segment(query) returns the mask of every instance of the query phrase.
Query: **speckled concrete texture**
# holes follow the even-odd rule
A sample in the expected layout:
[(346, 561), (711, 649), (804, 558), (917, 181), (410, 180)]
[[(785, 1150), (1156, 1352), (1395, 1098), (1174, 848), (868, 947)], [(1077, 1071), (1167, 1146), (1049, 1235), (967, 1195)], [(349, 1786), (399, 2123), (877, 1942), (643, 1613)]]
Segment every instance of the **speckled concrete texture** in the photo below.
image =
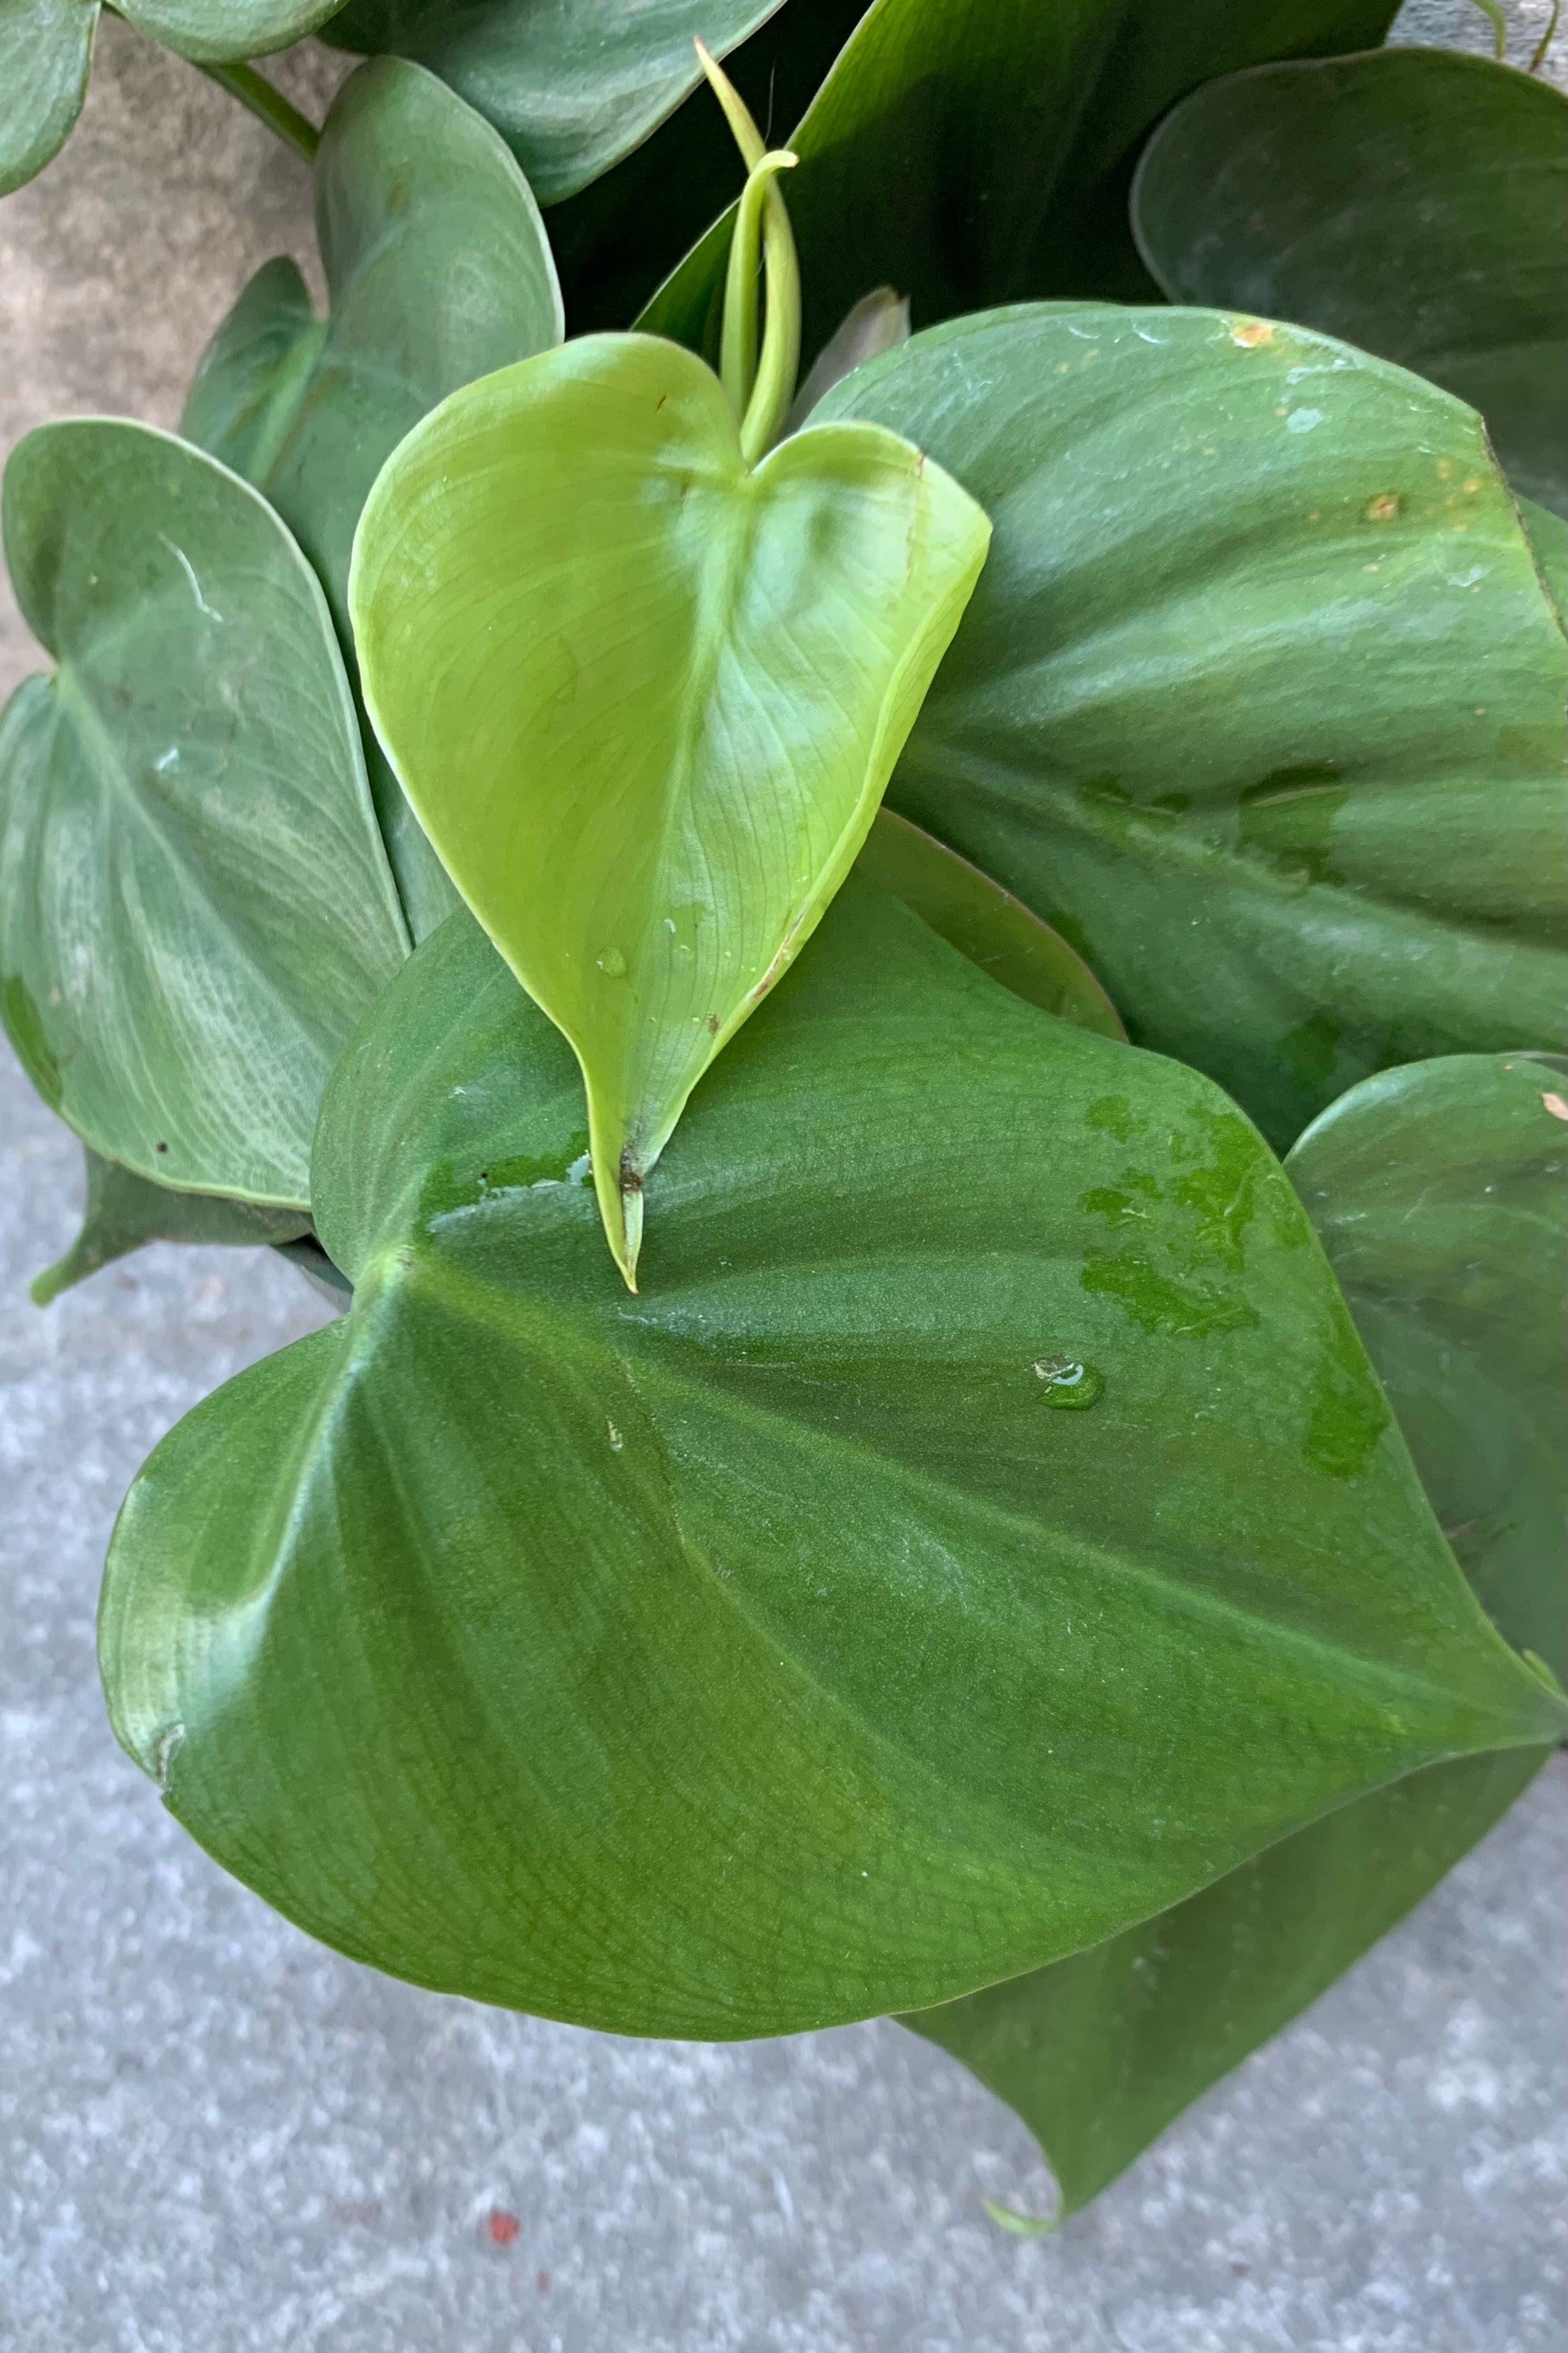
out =
[[(1563, 1763), (1419, 1913), (1296, 2026), (1199, 2105), (1127, 2178), (1054, 2240), (1020, 2244), (988, 2222), (979, 2193), (1039, 2211), (1051, 2189), (1023, 2128), (950, 2060), (886, 2023), (759, 2045), (713, 2047), (618, 2042), (416, 1992), (321, 1951), (218, 1872), (171, 1821), (107, 1731), (93, 1663), (92, 1620), (101, 1553), (124, 1485), (161, 1432), (217, 1382), (321, 1320), (300, 1279), (262, 1252), (149, 1250), (38, 1314), (24, 1284), (68, 1239), (80, 1187), (77, 1151), (0, 1049), (0, 2353), (1560, 2353), (1564, 2345)], [(172, 425), (194, 358), (245, 274), (275, 249), (310, 259), (307, 175), (216, 90), (108, 23), (86, 121), (62, 160), (0, 210), (0, 445), (48, 415), (108, 408)], [(270, 69), (319, 113), (343, 61), (308, 47)], [(1426, 37), (1489, 39), (1468, 0), (1420, 10)], [(37, 660), (8, 603), (0, 608), (0, 690)]]

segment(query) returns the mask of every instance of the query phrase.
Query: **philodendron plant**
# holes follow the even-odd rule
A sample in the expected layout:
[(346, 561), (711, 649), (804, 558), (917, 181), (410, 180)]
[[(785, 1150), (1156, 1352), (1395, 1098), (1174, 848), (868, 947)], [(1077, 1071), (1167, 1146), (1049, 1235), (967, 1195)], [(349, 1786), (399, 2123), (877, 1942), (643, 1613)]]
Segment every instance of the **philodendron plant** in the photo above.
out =
[[(134, 1482), (110, 1548), (100, 1653), (115, 1731), (209, 1852), (315, 1936), (415, 1982), (619, 2032), (727, 2039), (892, 2013), (969, 2063), (1038, 2133), (1071, 2211), (1414, 1905), (1518, 1795), (1563, 1734), (1563, 112), (1558, 92), (1500, 61), (1383, 47), (1390, 0), (663, 0), (663, 5), (126, 0), (125, 16), (215, 72), (313, 161), (327, 314), (287, 259), (261, 269), (208, 345), (176, 434), (93, 417), (29, 434), (5, 473), (5, 547), (21, 608), (57, 667), (21, 686), (0, 723), (0, 975), (12, 1043), (87, 1151), (86, 1223), (40, 1301), (146, 1240), (270, 1243), (343, 1311), (188, 1414)], [(15, 184), (58, 145), (81, 97), (97, 0), (0, 0), (0, 170)], [(310, 28), (362, 55), (318, 136), (244, 58)]]

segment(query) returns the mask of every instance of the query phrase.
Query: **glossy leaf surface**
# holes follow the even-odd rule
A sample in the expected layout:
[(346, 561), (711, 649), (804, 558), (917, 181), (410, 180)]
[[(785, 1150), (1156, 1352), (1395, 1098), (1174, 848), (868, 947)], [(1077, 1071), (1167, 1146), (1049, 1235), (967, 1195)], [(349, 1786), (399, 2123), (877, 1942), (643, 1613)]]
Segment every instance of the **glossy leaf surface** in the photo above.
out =
[(1510, 1642), (1543, 1656), (1561, 1680), (1568, 1680), (1564, 1536), (1568, 1495), (1563, 1443), (1568, 1398), (1563, 1319), (1568, 1283), (1564, 1233), (1568, 1212), (1568, 1063), (1558, 1057), (1450, 1057), (1385, 1071), (1364, 1082), (1328, 1110), (1296, 1145), (1286, 1165), (1328, 1251), (1445, 1532), (1489, 1613)]
[(366, 504), (351, 596), (368, 705), (381, 741), (447, 871), (529, 990), (574, 1045), (587, 1085), (595, 1178), (612, 1250), (632, 1281), (642, 1222), (642, 1187), (694, 1085), (806, 940), (862, 843), (891, 767), (984, 560), (989, 526), (976, 505), (914, 448), (877, 427), (795, 435), (749, 470), (718, 379), (687, 352), (651, 338), (586, 337), (458, 394), (401, 446)]
[[(1144, 300), (1152, 290), (1127, 225), (1127, 190), (1133, 164), (1149, 130), (1179, 97), (1213, 76), (1279, 57), (1323, 56), (1379, 43), (1394, 12), (1387, 0), (1275, 0), (1241, 9), (1231, 0), (877, 0), (787, 142), (802, 160), (788, 190), (807, 298), (805, 351), (816, 351), (851, 304), (881, 280), (910, 295), (917, 328), (994, 303), (1048, 295)], [(702, 349), (728, 248), (728, 226), (718, 225), (649, 305), (639, 323)]]
[(289, 1242), (309, 1231), (309, 1219), (302, 1212), (221, 1197), (177, 1191), (154, 1184), (85, 1147), (86, 1197), (81, 1229), (67, 1253), (35, 1278), (29, 1291), (39, 1307), (113, 1261), (151, 1242), (161, 1240), (184, 1244), (270, 1245)]
[[(1552, 1739), (1564, 1711), (1489, 1629), (1443, 1543), (1299, 1201), (1253, 1130), (1200, 1076), (1045, 1015), (994, 985), (895, 902), (852, 882), (814, 946), (713, 1072), (655, 1175), (645, 1293), (631, 1299), (605, 1255), (584, 1167), (580, 1085), (569, 1050), (462, 913), (423, 945), (376, 1006), (328, 1090), (313, 1171), (319, 1231), (356, 1289), (350, 1314), (221, 1388), (165, 1439), (133, 1487), (113, 1540), (101, 1621), (101, 1658), (118, 1733), (210, 1852), (315, 1935), (399, 1975), (608, 2029), (708, 2038), (783, 2031), (936, 2000), (1077, 1947), (1181, 1896), (1322, 1808), (1448, 1753)], [(1053, 1386), (1068, 1352), (1096, 1380)]]
[(17, 447), (5, 476), (5, 552), (23, 615), (59, 668), (22, 683), (0, 720), (0, 1011), (37, 1089), (95, 1150), (158, 1182), (284, 1205), (308, 1204), (310, 1139), (326, 1076), (359, 1018), (408, 948), (369, 798), (353, 704), (321, 587), (277, 516), (252, 490), (196, 449), (139, 424), (85, 419), (41, 427)]
[(422, 60), (499, 128), (520, 158), (542, 202), (553, 203), (584, 186), (644, 140), (700, 81), (694, 36), (720, 58), (774, 14), (781, 0), (480, 0), (454, 11), (449, 0), (349, 0), (329, 29), (333, 44), (363, 52), (393, 51)]
[(909, 436), (964, 484), (994, 518), (993, 554), (889, 789), (893, 804), (1002, 881), (1073, 941), (1106, 986), (1133, 1039), (1206, 1069), (1284, 1148), (1332, 1097), (1376, 1068), (1436, 1053), (1558, 1044), (1563, 1029), (1563, 634), (1475, 415), (1408, 374), (1310, 332), (1205, 311), (1100, 310), (1005, 312), (931, 331), (848, 377), (815, 414), (879, 420)]
[[(345, 596), (353, 535), (364, 500), (385, 459), (423, 415), (462, 385), (561, 341), (560, 290), (538, 209), (522, 174), (497, 132), (441, 82), (419, 68), (391, 58), (360, 68), (343, 87), (328, 116), (315, 168), (317, 228), (331, 300), (328, 320), (317, 320), (297, 267), (280, 257), (257, 273), (205, 353), (185, 405), (181, 431), (255, 483), (285, 519), (323, 579), (345, 649), (351, 645)], [(456, 906), (456, 894), (372, 741), (370, 778), (411, 929), (421, 937)]]
[(1500, 461), (1519, 490), (1561, 512), (1568, 501), (1568, 299), (1562, 263), (1568, 235), (1568, 106), (1561, 90), (1505, 66), (1445, 50), (1394, 49), (1320, 62), (1276, 65), (1206, 84), (1167, 118), (1148, 145), (1133, 188), (1132, 216), (1142, 257), (1170, 299), (1302, 322), (1421, 372), (1483, 413)]
[(1352, 1804), (1274, 1845), (1207, 1890), (1115, 1937), (1034, 1973), (901, 2021), (962, 2061), (1019, 2114), (1041, 2144), (1062, 2193), (1058, 2221), (1085, 2204), (1137, 2158), (1187, 2105), (1309, 2005), (1424, 1896), (1506, 1810), (1550, 1752), (1523, 1750), (1437, 1765)]
[(86, 95), (99, 10), (98, 0), (0, 0), (0, 196), (26, 184), (53, 158), (74, 127)]
[(1089, 968), (1067, 942), (989, 876), (890, 809), (880, 807), (856, 864), (856, 872), (911, 907), (926, 924), (994, 979), (1027, 1002), (1107, 1037), (1125, 1039), (1125, 1032), (1113, 1006)]

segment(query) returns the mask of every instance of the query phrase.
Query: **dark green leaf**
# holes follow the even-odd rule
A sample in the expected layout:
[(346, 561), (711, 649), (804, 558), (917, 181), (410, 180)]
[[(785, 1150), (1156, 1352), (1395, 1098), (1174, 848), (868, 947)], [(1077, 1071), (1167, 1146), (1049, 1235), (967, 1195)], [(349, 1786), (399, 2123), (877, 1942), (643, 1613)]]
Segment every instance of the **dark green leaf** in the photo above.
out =
[(0, 196), (26, 184), (53, 158), (74, 127), (86, 95), (98, 13), (97, 0), (6, 0), (0, 3)]
[[(86, 97), (100, 0), (0, 0), (0, 196), (25, 184), (51, 160), (71, 132)], [(338, 5), (338, 0), (122, 0), (119, 11), (152, 39), (198, 60), (237, 59), (285, 47), (319, 26)]]
[[(1394, 11), (1388, 0), (1268, 0), (1241, 9), (1231, 0), (881, 0), (869, 10), (788, 142), (802, 159), (788, 189), (806, 290), (806, 353), (819, 348), (850, 304), (880, 281), (910, 295), (917, 327), (995, 302), (1057, 295), (1143, 300), (1152, 290), (1127, 225), (1127, 185), (1145, 134), (1171, 104), (1209, 76), (1279, 57), (1324, 56), (1380, 42)], [(727, 220), (703, 240), (637, 322), (701, 348), (728, 248)]]
[[(360, 68), (343, 87), (326, 121), (315, 170), (317, 227), (330, 293), (330, 319), (318, 322), (295, 265), (280, 258), (254, 277), (205, 353), (185, 405), (181, 431), (257, 484), (286, 520), (325, 582), (345, 650), (351, 648), (345, 594), (354, 532), (366, 494), (391, 450), (430, 408), (468, 382), (560, 342), (561, 301), (547, 240), (527, 183), (496, 132), (433, 75), (392, 58)], [(371, 785), (412, 931), (421, 937), (457, 905), (456, 894), (371, 738)]]
[(341, 0), (116, 0), (117, 9), (151, 39), (195, 61), (240, 60), (285, 48), (322, 26), (337, 10)]
[(86, 1198), (81, 1229), (65, 1255), (33, 1280), (30, 1295), (40, 1307), (106, 1265), (148, 1243), (160, 1240), (188, 1244), (261, 1245), (289, 1243), (309, 1231), (309, 1219), (299, 1211), (198, 1193), (180, 1192), (154, 1184), (85, 1146)]
[(855, 373), (815, 413), (886, 422), (956, 475), (994, 518), (993, 554), (889, 788), (894, 806), (965, 853), (1067, 934), (1103, 981), (1135, 1039), (1194, 1063), (1227, 1086), (1283, 1148), (1329, 1101), (1373, 1069), (1436, 1053), (1559, 1044), (1563, 1022), (1563, 635), (1475, 415), (1404, 372), (1310, 332), (1207, 312), (1103, 309), (1002, 313), (934, 330)]
[(1133, 187), (1132, 221), (1145, 262), (1172, 301), (1230, 308), (1317, 327), (1420, 372), (1481, 411), (1501, 463), (1519, 490), (1561, 512), (1568, 499), (1568, 295), (1563, 266), (1568, 237), (1568, 102), (1561, 91), (1520, 71), (1454, 51), (1400, 48), (1321, 62), (1272, 66), (1207, 84), (1169, 116), (1148, 145)]
[(931, 929), (999, 983), (1026, 1001), (1105, 1036), (1124, 1039), (1126, 1034), (1113, 1006), (1089, 968), (1063, 938), (985, 874), (920, 828), (884, 807), (879, 810), (855, 871), (911, 907)]
[(542, 5), (536, 0), (473, 0), (455, 10), (448, 0), (348, 0), (327, 34), (336, 46), (371, 54), (392, 51), (418, 59), (447, 81), (504, 134), (542, 203), (554, 203), (585, 186), (645, 139), (700, 81), (693, 38), (699, 36), (721, 58), (774, 14), (781, 0), (576, 0)]
[(22, 683), (0, 720), (0, 1011), (38, 1089), (94, 1149), (157, 1182), (289, 1206), (307, 1206), (310, 1139), (322, 1085), (351, 1030), (406, 953), (407, 940), (374, 823), (352, 702), (321, 590), (283, 524), (255, 491), (194, 448), (138, 424), (84, 419), (40, 427), (18, 445), (5, 475), (5, 552), (23, 615), (60, 667)]
[(1564, 1586), (1565, 1419), (1568, 1416), (1568, 1366), (1564, 1364), (1565, 1217), (1568, 1213), (1568, 1061), (1521, 1055), (1445, 1058), (1379, 1073), (1323, 1113), (1295, 1146), (1286, 1166), (1320, 1232), (1441, 1524), (1487, 1610), (1511, 1644), (1534, 1651), (1568, 1680)]
[(1137, 2158), (1181, 2111), (1306, 2007), (1419, 1901), (1503, 1813), (1550, 1752), (1518, 1750), (1436, 1766), (1350, 1805), (1271, 1847), (1207, 1890), (1125, 1933), (1047, 1968), (900, 2021), (952, 2053), (1017, 2112), (1040, 2142), (1062, 2192), (1058, 2221), (1085, 2204)]
[(711, 2038), (782, 2031), (941, 1999), (1079, 1947), (1187, 1894), (1327, 1807), (1443, 1757), (1554, 1739), (1563, 1708), (1489, 1628), (1439, 1535), (1300, 1202), (1249, 1125), (1197, 1074), (1045, 1015), (991, 983), (898, 904), (851, 881), (805, 956), (705, 1082), (654, 1178), (644, 1293), (628, 1297), (604, 1251), (584, 1166), (581, 1083), (570, 1051), (464, 914), (453, 917), (397, 976), (340, 1065), (323, 1107), (314, 1173), (321, 1238), (356, 1288), (349, 1316), (229, 1383), (158, 1448), (121, 1514), (104, 1591), (101, 1658), (118, 1733), (210, 1852), (317, 1936), (416, 1980), (617, 2030)]

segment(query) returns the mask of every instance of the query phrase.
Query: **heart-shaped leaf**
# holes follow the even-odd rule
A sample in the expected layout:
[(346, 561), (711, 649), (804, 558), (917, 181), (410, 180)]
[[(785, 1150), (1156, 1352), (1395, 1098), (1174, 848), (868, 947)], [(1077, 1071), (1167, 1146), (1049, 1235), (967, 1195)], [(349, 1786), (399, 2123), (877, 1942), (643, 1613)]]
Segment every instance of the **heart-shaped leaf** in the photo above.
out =
[(656, 1175), (648, 1289), (631, 1299), (602, 1253), (571, 1053), (463, 913), (424, 944), (374, 1008), (328, 1089), (312, 1172), (322, 1241), (356, 1286), (351, 1314), (217, 1391), (163, 1441), (132, 1491), (115, 1535), (100, 1622), (105, 1678), (118, 1733), (209, 1851), (315, 1935), (416, 1980), (619, 2031), (711, 2037), (777, 2032), (940, 1999), (1081, 1947), (1182, 1896), (1322, 1810), (1445, 1755), (1554, 1739), (1563, 1708), (1488, 1627), (1440, 1536), (1299, 1200), (1248, 1124), (1198, 1074), (1049, 1017), (993, 985), (898, 904), (857, 881), (834, 903), (817, 943), (712, 1074)]
[(697, 36), (720, 58), (775, 14), (781, 0), (475, 0), (455, 11), (448, 0), (351, 0), (334, 17), (327, 36), (335, 45), (363, 53), (393, 52), (418, 59), (447, 82), (504, 133), (542, 203), (553, 203), (582, 188), (637, 145), (697, 85), (701, 76), (692, 43)]
[(1487, 1610), (1513, 1644), (1534, 1651), (1568, 1680), (1563, 1531), (1568, 1495), (1563, 1440), (1568, 1392), (1563, 1341), (1568, 1197), (1568, 1063), (1557, 1057), (1449, 1057), (1379, 1073), (1334, 1103), (1301, 1137), (1286, 1165), (1323, 1240), (1441, 1524)]
[(1315, 326), (1418, 371), (1483, 412), (1499, 457), (1517, 487), (1561, 512), (1568, 499), (1568, 300), (1562, 260), (1568, 239), (1568, 102), (1559, 90), (1506, 66), (1446, 50), (1402, 48), (1318, 62), (1273, 65), (1209, 83), (1175, 110), (1149, 142), (1133, 187), (1132, 219), (1143, 259), (1172, 301), (1232, 308)]
[(1009, 311), (931, 331), (846, 378), (816, 417), (875, 419), (906, 434), (963, 481), (994, 518), (994, 554), (890, 787), (895, 806), (971, 857), (1065, 933), (1100, 975), (1135, 1039), (1197, 1064), (1227, 1086), (1282, 1147), (1334, 1096), (1378, 1067), (1438, 1053), (1559, 1044), (1563, 1022), (1563, 634), (1476, 415), (1404, 372), (1310, 332), (1214, 312), (1103, 309)]
[[(352, 655), (346, 586), (354, 531), (368, 489), (394, 448), (430, 408), (464, 384), (560, 342), (561, 299), (547, 240), (529, 185), (497, 132), (441, 82), (417, 67), (390, 58), (359, 69), (343, 87), (327, 118), (315, 167), (317, 227), (331, 301), (328, 320), (317, 320), (299, 269), (286, 258), (266, 264), (251, 281), (205, 354), (185, 405), (181, 431), (255, 483), (283, 516), (323, 579), (345, 650)], [(371, 738), (368, 747), (372, 790), (411, 928), (421, 938), (458, 903), (451, 885)]]
[(612, 1250), (633, 1282), (642, 1222), (642, 1188), (694, 1085), (807, 939), (864, 839), (891, 768), (984, 561), (989, 525), (971, 499), (909, 444), (876, 427), (797, 434), (749, 470), (721, 385), (700, 360), (660, 340), (587, 337), (458, 393), (401, 445), (371, 493), (357, 541), (351, 598), (368, 707), (386, 754), (447, 871), (524, 985), (572, 1042), (584, 1071), (595, 1183)]
[(5, 548), (23, 615), (60, 667), (22, 683), (0, 720), (0, 997), (7, 1029), (39, 1090), (96, 1151), (159, 1183), (284, 1205), (308, 1206), (310, 1141), (325, 1078), (356, 1021), (406, 954), (408, 944), (370, 803), (353, 704), (322, 592), (286, 529), (258, 494), (216, 462), (172, 437), (131, 423), (82, 419), (38, 428), (12, 455), (4, 483)]
[(184, 1244), (275, 1245), (290, 1242), (310, 1232), (310, 1219), (300, 1211), (216, 1196), (177, 1191), (154, 1184), (85, 1147), (86, 1197), (81, 1229), (67, 1253), (36, 1277), (30, 1287), (32, 1298), (40, 1307), (118, 1259), (151, 1242), (162, 1240)]
[[(909, 295), (920, 327), (990, 304), (1049, 295), (1146, 300), (1152, 285), (1131, 243), (1126, 188), (1148, 131), (1173, 102), (1208, 77), (1277, 58), (1322, 56), (1379, 43), (1395, 12), (1389, 0), (1269, 0), (1266, 6), (1239, 7), (1231, 0), (1053, 0), (1050, 5), (998, 5), (995, 0), (881, 0), (867, 13), (787, 143), (801, 160), (788, 188), (806, 297), (805, 350), (816, 351), (851, 303), (883, 280)], [(637, 324), (703, 349), (729, 248), (728, 220), (718, 223), (648, 304)]]
[(1192, 2102), (1301, 2011), (1423, 1898), (1511, 1804), (1551, 1752), (1519, 1750), (1437, 1765), (1343, 1808), (1269, 1848), (1208, 1889), (1111, 1939), (1024, 1977), (900, 2021), (953, 2054), (1018, 2113), (1040, 2143), (1059, 2184), (1061, 2209), (1025, 2232), (1052, 2228), (1112, 2181)]

